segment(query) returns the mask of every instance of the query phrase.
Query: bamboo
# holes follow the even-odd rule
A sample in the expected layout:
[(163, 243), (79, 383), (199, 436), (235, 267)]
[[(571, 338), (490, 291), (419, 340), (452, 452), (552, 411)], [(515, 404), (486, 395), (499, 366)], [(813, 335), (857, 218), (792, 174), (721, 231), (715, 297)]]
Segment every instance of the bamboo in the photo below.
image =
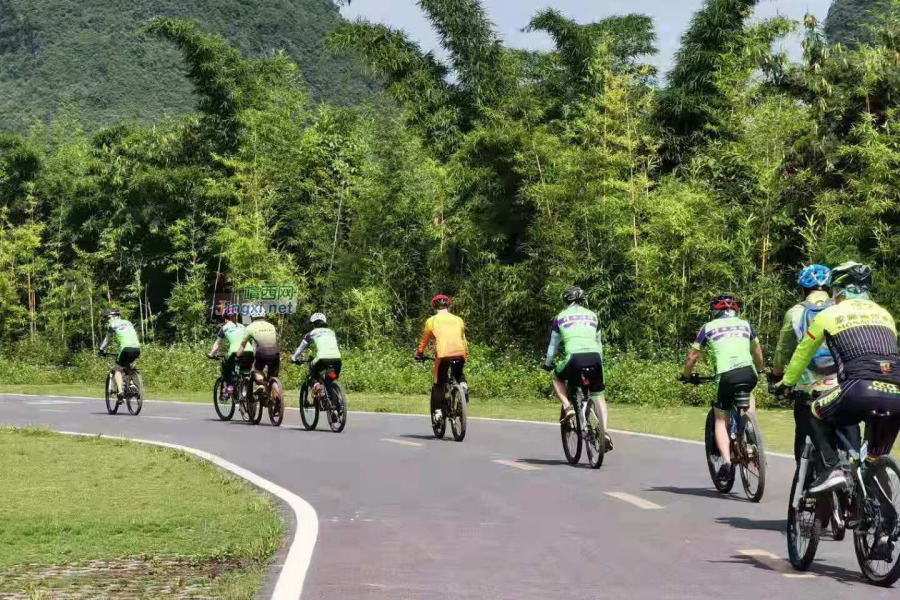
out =
[(88, 292), (90, 312), (91, 329), (92, 339), (92, 348), (97, 348), (95, 330), (94, 315), (93, 308), (92, 295), (88, 287)]

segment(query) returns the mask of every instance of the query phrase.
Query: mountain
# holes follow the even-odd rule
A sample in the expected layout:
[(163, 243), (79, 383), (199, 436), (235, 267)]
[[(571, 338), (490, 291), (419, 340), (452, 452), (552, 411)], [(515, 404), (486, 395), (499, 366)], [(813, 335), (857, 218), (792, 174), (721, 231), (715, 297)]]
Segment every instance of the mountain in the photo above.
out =
[(825, 32), (829, 43), (839, 43), (852, 46), (857, 41), (868, 41), (870, 38), (868, 30), (868, 26), (877, 20), (890, 4), (890, 0), (834, 0), (830, 8), (824, 24)]
[(0, 132), (23, 131), (36, 121), (46, 121), (62, 110), (73, 110), (89, 130), (126, 120), (152, 124), (163, 118), (192, 112), (195, 104), (191, 88), (185, 76), (180, 54), (167, 44), (143, 33), (147, 23), (160, 16), (175, 16), (193, 19), (206, 29), (223, 35), (236, 47), (253, 55), (265, 55), (283, 48), (300, 67), (313, 99), (346, 105), (358, 102), (371, 93), (375, 86), (351, 60), (330, 53), (324, 46), (324, 36), (343, 20), (332, 0), (0, 0)]

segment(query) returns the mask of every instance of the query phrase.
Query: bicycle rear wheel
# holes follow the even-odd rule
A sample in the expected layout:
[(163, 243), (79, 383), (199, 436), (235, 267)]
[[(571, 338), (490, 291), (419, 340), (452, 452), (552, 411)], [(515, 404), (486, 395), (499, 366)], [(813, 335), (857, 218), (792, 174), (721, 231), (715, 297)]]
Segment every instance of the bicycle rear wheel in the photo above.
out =
[(588, 399), (587, 421), (586, 426), (587, 431), (586, 448), (588, 462), (593, 469), (598, 469), (602, 466), (606, 449), (606, 439), (605, 430), (602, 419), (602, 415), (596, 402), (591, 399)]
[(301, 416), (301, 419), (306, 430), (314, 430), (317, 425), (319, 417), (319, 407), (316, 398), (311, 398), (309, 385), (306, 381), (301, 387), (299, 400)]
[(466, 436), (467, 424), (467, 405), (459, 387), (455, 385), (451, 387), (450, 397), (451, 425), (452, 433), (455, 441), (462, 442)]
[(331, 386), (331, 392), (329, 395), (330, 404), (327, 416), (330, 428), (335, 433), (341, 433), (346, 425), (347, 417), (347, 405), (345, 392), (339, 383), (333, 382)]
[(235, 410), (234, 392), (231, 394), (225, 394), (226, 384), (225, 380), (220, 376), (214, 385), (213, 394), (214, 408), (221, 421), (230, 421), (233, 417)]
[(718, 471), (722, 463), (721, 455), (716, 444), (715, 435), (715, 419), (714, 410), (710, 409), (706, 419), (705, 432), (705, 447), (708, 469), (713, 483), (716, 489), (721, 493), (729, 493), (734, 486), (735, 474), (733, 470), (730, 477), (727, 481), (722, 481), (717, 478)]
[[(869, 464), (863, 479), (870, 499), (877, 502), (872, 508), (874, 513), (867, 529), (854, 531), (854, 547), (858, 562), (865, 577), (873, 584), (884, 587), (892, 586), (900, 577), (900, 524), (897, 519), (900, 512), (900, 466), (892, 456), (881, 456)], [(876, 543), (876, 537), (888, 536), (887, 545), (890, 551), (890, 560), (872, 556)]]
[(114, 415), (118, 412), (119, 405), (115, 383), (113, 372), (109, 372), (107, 376), (106, 384), (105, 397), (106, 407), (109, 415)]
[(582, 449), (582, 437), (580, 433), (580, 417), (577, 416), (577, 408), (576, 411), (576, 419), (562, 420), (565, 415), (565, 411), (561, 407), (560, 418), (561, 436), (564, 453), (569, 464), (576, 465), (580, 460)]
[(280, 382), (279, 378), (272, 378), (268, 391), (269, 395), (268, 402), (268, 415), (271, 425), (275, 427), (279, 427), (283, 421), (284, 415), (283, 391)]
[(135, 371), (131, 371), (126, 378), (125, 390), (126, 389), (125, 399), (127, 407), (131, 415), (135, 416), (139, 415), (142, 409), (144, 391), (141, 374)]
[(762, 498), (765, 490), (767, 465), (765, 452), (761, 433), (755, 416), (750, 413), (744, 413), (741, 418), (738, 440), (741, 446), (742, 455), (740, 465), (741, 478), (746, 497), (753, 502), (759, 502)]
[[(787, 540), (789, 560), (796, 570), (805, 571), (813, 562), (821, 535), (822, 523), (820, 514), (825, 511), (820, 509), (816, 497), (803, 495), (799, 501), (797, 509), (793, 507), (792, 500), (796, 494), (803, 494), (807, 482), (813, 480), (814, 474), (810, 472), (802, 485), (798, 485), (798, 472), (795, 471), (788, 501), (787, 534)], [(814, 466), (810, 461), (810, 470)]]

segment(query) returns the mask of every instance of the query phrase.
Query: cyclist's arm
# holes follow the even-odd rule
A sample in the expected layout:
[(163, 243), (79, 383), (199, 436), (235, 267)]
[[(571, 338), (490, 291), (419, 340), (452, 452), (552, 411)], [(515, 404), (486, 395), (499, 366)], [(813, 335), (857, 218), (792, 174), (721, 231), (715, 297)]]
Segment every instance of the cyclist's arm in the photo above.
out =
[(765, 364), (763, 351), (761, 345), (757, 339), (752, 347), (752, 352), (755, 365), (758, 372), (762, 372), (765, 368)]
[(554, 328), (551, 334), (551, 338), (546, 353), (545, 364), (548, 366), (552, 366), (554, 357), (558, 353), (561, 340), (560, 332), (555, 328)]
[(111, 327), (107, 332), (105, 337), (101, 343), (99, 350), (100, 352), (104, 352), (112, 340), (113, 336)]
[(212, 355), (216, 354), (217, 351), (220, 345), (221, 339), (217, 337), (211, 349), (209, 354)]
[(602, 361), (603, 357), (603, 353), (602, 334), (600, 329), (598, 327), (596, 337), (596, 342), (598, 346), (600, 356)]
[(701, 329), (691, 348), (684, 366), (683, 375), (685, 378), (689, 378), (693, 372), (694, 368), (702, 353), (702, 348), (707, 344), (706, 327), (705, 324)]
[(796, 334), (793, 325), (793, 311), (788, 311), (785, 315), (781, 330), (780, 331), (773, 363), (773, 374), (777, 376), (781, 376), (790, 359), (797, 346)]
[(236, 356), (240, 357), (243, 353), (247, 344), (252, 337), (252, 332), (248, 326), (244, 331), (241, 344), (236, 353)]
[(825, 329), (822, 317), (825, 313), (823, 312), (812, 321), (806, 334), (799, 343), (784, 373), (783, 382), (785, 386), (791, 387), (797, 384), (806, 370), (819, 348), (825, 340)]
[(422, 338), (421, 339), (417, 351), (418, 354), (423, 354), (428, 344), (433, 336), (432, 320), (430, 318), (426, 323)]
[(464, 321), (461, 325), (461, 337), (464, 349), (464, 358), (468, 361), (468, 344), (465, 333), (465, 326)]
[(294, 353), (292, 357), (292, 361), (298, 361), (303, 353), (309, 346), (310, 335), (308, 333), (303, 339), (301, 343)]

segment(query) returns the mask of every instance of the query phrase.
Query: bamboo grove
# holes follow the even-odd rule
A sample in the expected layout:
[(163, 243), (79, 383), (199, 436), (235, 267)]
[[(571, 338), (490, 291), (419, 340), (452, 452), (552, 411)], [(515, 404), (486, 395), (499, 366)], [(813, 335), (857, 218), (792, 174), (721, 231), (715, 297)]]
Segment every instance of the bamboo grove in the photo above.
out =
[[(866, 260), (877, 267), (877, 300), (900, 312), (900, 209), (900, 1), (871, 34), (871, 45), (830, 46), (815, 19), (751, 22), (752, 0), (708, 0), (694, 16), (666, 79), (646, 63), (656, 51), (653, 20), (632, 14), (581, 25), (548, 8), (522, 26), (549, 33), (556, 46), (550, 53), (505, 47), (478, 0), (418, 0), (449, 56), (444, 63), (398, 30), (366, 22), (347, 23), (330, 35), (331, 51), (353, 57), (382, 83), (384, 97), (371, 106), (340, 108), (309, 102), (296, 67), (283, 54), (250, 59), (188, 20), (155, 20), (146, 31), (179, 48), (198, 100), (196, 115), (147, 127), (124, 123), (89, 134), (71, 117), (35, 126), (28, 135), (0, 137), (0, 347), (8, 354), (25, 342), (67, 353), (97, 345), (99, 311), (110, 305), (123, 306), (149, 343), (197, 342), (211, 334), (209, 295), (265, 282), (296, 287), (301, 312), (279, 322), (285, 337), (294, 339), (313, 310), (327, 311), (343, 336), (354, 343), (410, 342), (436, 292), (450, 293), (476, 341), (538, 352), (562, 289), (576, 282), (586, 288), (612, 346), (649, 356), (687, 342), (705, 316), (709, 297), (724, 290), (736, 293), (765, 340), (772, 340), (781, 316), (794, 297), (794, 274), (803, 263)], [(774, 50), (777, 40), (798, 28), (805, 32), (803, 60), (795, 64)]]

